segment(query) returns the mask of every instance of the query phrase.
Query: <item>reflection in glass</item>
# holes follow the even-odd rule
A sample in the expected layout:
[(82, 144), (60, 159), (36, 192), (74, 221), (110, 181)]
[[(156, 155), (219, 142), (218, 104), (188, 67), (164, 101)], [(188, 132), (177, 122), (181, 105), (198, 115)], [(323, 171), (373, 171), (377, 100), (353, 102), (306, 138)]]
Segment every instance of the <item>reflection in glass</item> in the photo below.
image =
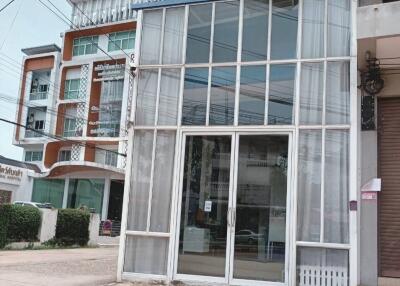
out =
[(158, 117), (158, 125), (169, 125), (173, 126), (177, 125), (178, 110), (180, 87), (181, 69), (162, 69), (161, 75), (160, 92), (159, 96)]
[(239, 98), (239, 124), (242, 125), (248, 124), (249, 125), (264, 125), (265, 112), (265, 96), (266, 66), (242, 66), (241, 71), (240, 100)]
[(32, 192), (32, 202), (46, 203), (50, 203), (56, 208), (62, 208), (65, 180), (61, 179), (34, 179), (33, 187)]
[(183, 32), (184, 28), (184, 7), (180, 7), (178, 8), (170, 8), (166, 9), (164, 30), (163, 49), (163, 64), (177, 64), (182, 63)]
[(322, 130), (301, 130), (299, 137), (298, 164), (298, 199), (297, 216), (298, 220), (297, 229), (297, 240), (301, 241), (316, 242), (320, 242), (320, 232), (321, 218), (320, 214), (321, 202), (321, 177), (322, 143)]
[(351, 4), (351, 0), (328, 0), (328, 41), (327, 45), (328, 51), (328, 57), (345, 56), (349, 56), (350, 52), (350, 29), (351, 23), (350, 18)]
[(349, 174), (349, 134), (347, 130), (326, 130), (325, 171), (324, 214), (324, 242), (333, 243), (349, 243), (349, 212), (348, 208)]
[(272, 0), (272, 17), (271, 52), (271, 59), (292, 59), (296, 58), (297, 37), (298, 23), (298, 14), (299, 4), (297, 0), (293, 1), (281, 0)]
[(219, 67), (212, 69), (211, 91), (210, 100), (210, 116), (209, 121), (210, 125), (232, 125), (234, 118), (235, 91), (236, 83), (236, 67)]
[(325, 0), (303, 0), (303, 20), (302, 43), (302, 58), (320, 58), (324, 56), (324, 40), (325, 4)]
[(281, 282), (285, 282), (285, 256), (286, 234), (286, 217), (288, 150), (288, 136), (254, 135), (256, 136), (240, 136), (239, 145), (236, 214), (234, 256), (234, 278)]
[(232, 1), (228, 2), (216, 2), (215, 7), (215, 21), (214, 28), (213, 51), (213, 62), (236, 62), (237, 58), (238, 40), (239, 9), (239, 1)]
[(79, 208), (85, 206), (90, 209), (94, 209), (96, 213), (101, 214), (102, 210), (103, 196), (105, 180), (103, 179), (70, 179), (69, 184), (68, 193), (67, 208)]
[(295, 76), (296, 66), (293, 64), (286, 65), (271, 65), (270, 70), (269, 100), (268, 105), (268, 124), (272, 125), (285, 124), (293, 124), (293, 107), (295, 87)]
[(101, 85), (101, 92), (100, 99), (98, 116), (99, 124), (98, 128), (101, 132), (96, 134), (99, 137), (118, 137), (120, 133), (120, 127), (122, 104), (123, 92), (124, 80), (111, 80), (109, 81), (103, 81)]
[(314, 281), (315, 277), (309, 273), (317, 273), (324, 277), (325, 283), (324, 285), (349, 285), (349, 255), (348, 250), (314, 248), (300, 247), (297, 250), (297, 285), (310, 285), (309, 282)]
[(326, 104), (326, 124), (349, 124), (350, 104), (350, 62), (328, 62), (327, 67), (327, 73)]
[(225, 271), (227, 237), (227, 216), (229, 197), (231, 144), (231, 136), (188, 136), (186, 139), (184, 173), (182, 189), (182, 198), (178, 266), (177, 273), (184, 274), (202, 275), (224, 277)]
[(154, 164), (153, 186), (152, 195), (151, 220), (150, 223), (150, 231), (159, 232), (169, 232), (170, 210), (171, 198), (173, 177), (175, 145), (175, 131), (157, 131), (156, 146)]
[(146, 237), (127, 236), (126, 240), (125, 255), (124, 272), (161, 275), (167, 275), (168, 255), (168, 239), (164, 238)]
[(300, 124), (322, 124), (322, 116), (323, 94), (323, 71), (324, 67), (323, 63), (303, 63), (301, 70), (300, 93)]
[(202, 5), (193, 5), (189, 6), (189, 13), (187, 37), (186, 59), (186, 63), (209, 63), (210, 42), (211, 32), (211, 28), (212, 4), (204, 4)]
[(157, 93), (157, 87), (158, 71), (159, 70), (155, 69), (143, 70), (139, 71), (138, 78), (139, 76), (138, 85), (138, 89), (136, 107), (136, 118), (135, 125), (140, 126), (150, 125), (154, 125), (155, 121), (155, 116)]
[(140, 62), (142, 65), (159, 64), (160, 56), (160, 51), (162, 18), (162, 10), (160, 9), (158, 10), (151, 10), (143, 12), (143, 21), (141, 45), (140, 54)]
[(269, 5), (269, 0), (245, 0), (244, 3), (243, 29), (242, 52), (242, 61), (246, 61), (267, 60), (268, 29)]
[(207, 100), (208, 82), (208, 76), (209, 68), (187, 68), (185, 71), (185, 77), (183, 97), (182, 118), (182, 125), (205, 125), (206, 123)]
[(150, 186), (153, 142), (153, 131), (137, 130), (134, 135), (132, 163), (132, 170), (131, 183), (130, 181), (131, 188), (129, 201), (131, 206), (129, 208), (127, 222), (127, 230), (145, 231), (147, 227), (147, 221), (148, 205)]

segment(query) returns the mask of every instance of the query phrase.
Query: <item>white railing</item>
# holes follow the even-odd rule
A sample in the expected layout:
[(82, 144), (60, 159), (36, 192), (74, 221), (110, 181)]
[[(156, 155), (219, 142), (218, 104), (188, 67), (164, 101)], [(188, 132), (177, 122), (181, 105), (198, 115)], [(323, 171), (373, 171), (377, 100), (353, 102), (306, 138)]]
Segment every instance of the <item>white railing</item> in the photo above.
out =
[(323, 266), (319, 266), (301, 265), (299, 268), (299, 286), (349, 286), (348, 279), (348, 269), (344, 267)]
[(137, 12), (130, 8), (131, 4), (137, 0), (117, 0), (114, 5), (111, 5), (112, 0), (91, 0), (78, 3), (73, 6), (72, 21), (74, 26), (70, 28), (85, 27), (116, 22), (136, 19)]
[(42, 100), (47, 99), (47, 96), (48, 92), (47, 91), (45, 92), (34, 92), (30, 93), (29, 100)]

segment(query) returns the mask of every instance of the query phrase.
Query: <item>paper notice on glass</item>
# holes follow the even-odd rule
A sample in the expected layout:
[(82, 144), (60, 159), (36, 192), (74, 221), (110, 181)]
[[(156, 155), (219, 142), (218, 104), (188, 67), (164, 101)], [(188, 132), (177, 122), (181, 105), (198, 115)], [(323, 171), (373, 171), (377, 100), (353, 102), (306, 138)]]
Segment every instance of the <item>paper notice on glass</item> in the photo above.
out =
[(212, 208), (212, 201), (207, 200), (206, 202), (205, 200), (204, 211), (205, 212), (211, 212)]

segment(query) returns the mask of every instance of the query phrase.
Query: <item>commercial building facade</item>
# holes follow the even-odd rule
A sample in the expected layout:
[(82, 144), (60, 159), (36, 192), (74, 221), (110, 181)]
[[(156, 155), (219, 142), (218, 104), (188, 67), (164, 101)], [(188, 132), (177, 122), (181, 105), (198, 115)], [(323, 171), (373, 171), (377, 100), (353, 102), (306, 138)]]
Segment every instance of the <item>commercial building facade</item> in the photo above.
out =
[(135, 63), (136, 73), (131, 121), (129, 155), (127, 168), (118, 274), (119, 279), (178, 281), (191, 284), (254, 285), (357, 285), (359, 280), (357, 226), (358, 166), (357, 160), (359, 128), (357, 89), (355, 14), (357, 7), (356, 1), (275, 1), (204, 1), (200, 3), (160, 7), (148, 2), (150, 8), (138, 12), (138, 22)]
[[(19, 103), (16, 121), (23, 126), (15, 127), (14, 144), (24, 148), (24, 160), (39, 165), (41, 172), (34, 175), (32, 187), (26, 191), (32, 201), (52, 203), (57, 208), (86, 206), (101, 214), (102, 219), (121, 220), (123, 190), (124, 186), (124, 170), (126, 163), (128, 114), (130, 109), (130, 90), (133, 78), (128, 65), (134, 54), (136, 22), (134, 20), (136, 12), (129, 8), (129, 3), (119, 3), (118, 7), (110, 1), (81, 1), (69, 1), (73, 8), (71, 28), (63, 33), (63, 49), (53, 45), (23, 49), (26, 56), (23, 62)], [(89, 13), (97, 11), (97, 17)]]

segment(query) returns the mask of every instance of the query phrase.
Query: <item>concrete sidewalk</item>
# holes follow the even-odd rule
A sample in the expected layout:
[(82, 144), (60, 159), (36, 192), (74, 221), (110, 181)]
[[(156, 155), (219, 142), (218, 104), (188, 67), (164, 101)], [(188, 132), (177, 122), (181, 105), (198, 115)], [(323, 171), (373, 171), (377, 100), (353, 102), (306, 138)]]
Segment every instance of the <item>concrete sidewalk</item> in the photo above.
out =
[(50, 250), (34, 250), (12, 251), (0, 251), (0, 285), (15, 286), (20, 286), (24, 285), (31, 286), (45, 286), (49, 285), (66, 286), (77, 286), (81, 285), (94, 286), (111, 284), (116, 281), (116, 268), (118, 251), (118, 247), (109, 247), (107, 248), (92, 248), (72, 249)]

